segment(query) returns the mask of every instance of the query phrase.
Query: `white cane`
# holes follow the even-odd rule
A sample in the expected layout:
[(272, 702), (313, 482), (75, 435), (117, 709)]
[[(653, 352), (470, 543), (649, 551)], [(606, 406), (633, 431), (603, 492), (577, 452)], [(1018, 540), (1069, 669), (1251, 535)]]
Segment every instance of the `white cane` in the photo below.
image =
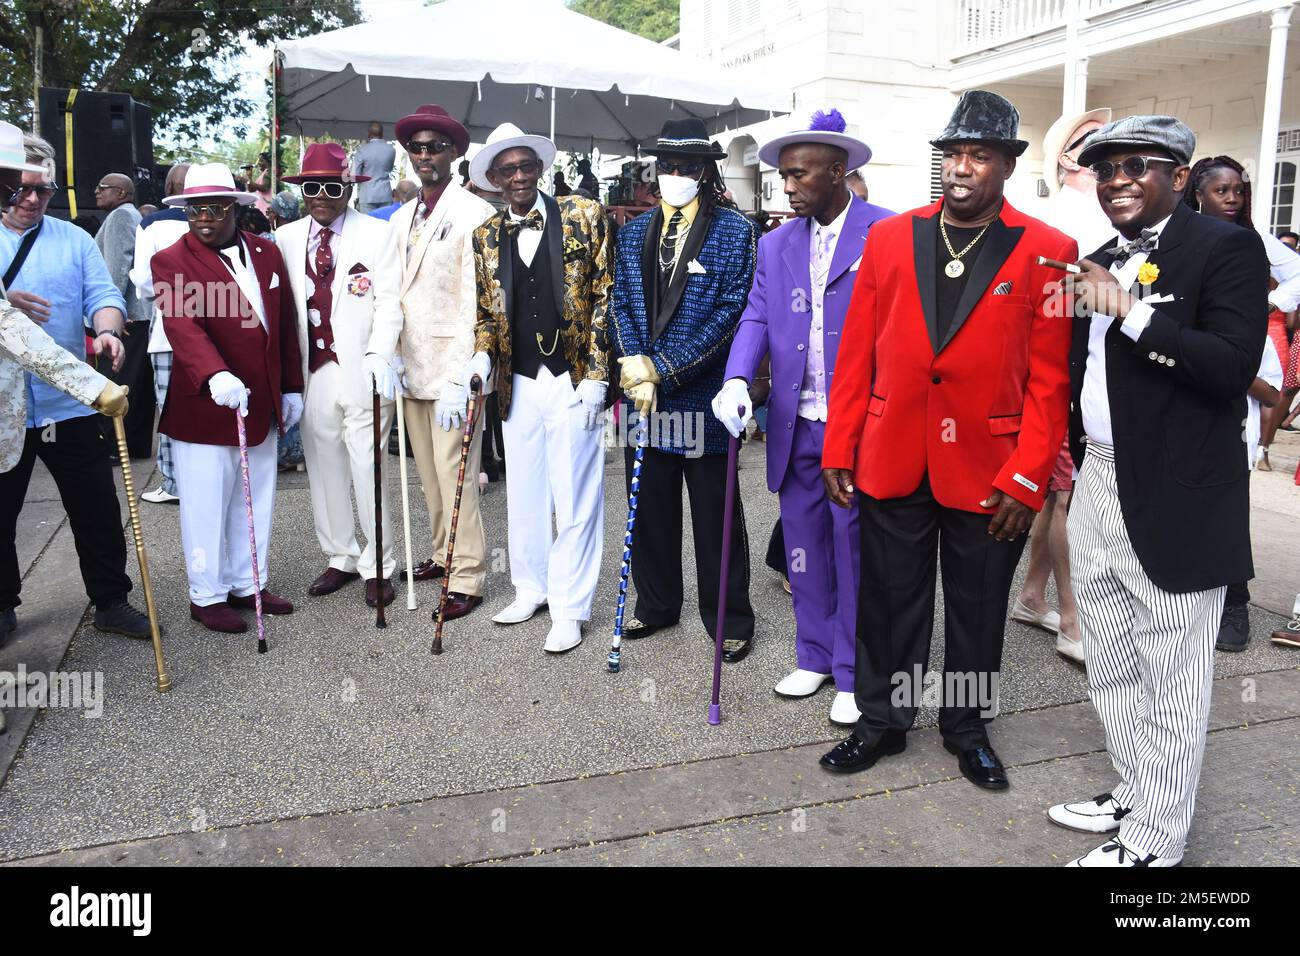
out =
[(399, 466), (404, 537), (407, 584), (407, 610), (415, 610), (417, 606), (415, 594), (409, 507), (406, 450), (406, 437), (404, 419), (404, 403), (403, 394), (399, 385), (396, 395), (396, 411), (399, 445)]

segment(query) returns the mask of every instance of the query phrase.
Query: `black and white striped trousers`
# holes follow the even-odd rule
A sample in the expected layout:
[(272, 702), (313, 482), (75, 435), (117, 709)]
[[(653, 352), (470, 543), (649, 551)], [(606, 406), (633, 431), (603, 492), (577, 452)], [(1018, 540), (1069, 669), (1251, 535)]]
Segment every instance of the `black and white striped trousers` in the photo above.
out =
[(1119, 501), (1113, 448), (1090, 441), (1072, 500), (1068, 521), (1071, 579), (1078, 607), (1090, 694), (1105, 729), (1107, 748), (1121, 782), (1112, 790), (1116, 803), (1132, 810), (1121, 822), (1120, 837), (1138, 851), (1181, 859), (1191, 822), (1203, 755), (1212, 684), (1214, 646), (1227, 588), (1177, 594), (1160, 589), (1145, 575), (1124, 524)]

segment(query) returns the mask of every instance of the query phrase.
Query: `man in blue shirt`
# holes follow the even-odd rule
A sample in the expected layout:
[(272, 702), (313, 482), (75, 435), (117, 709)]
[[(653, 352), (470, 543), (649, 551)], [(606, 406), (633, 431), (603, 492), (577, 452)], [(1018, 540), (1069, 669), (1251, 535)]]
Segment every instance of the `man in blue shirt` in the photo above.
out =
[(390, 221), (393, 214), (407, 202), (414, 198), (420, 190), (420, 185), (409, 180), (402, 180), (393, 188), (392, 193), (394, 200), (391, 204), (377, 209), (368, 214), (374, 217)]
[[(87, 594), (96, 607), (95, 626), (101, 630), (145, 639), (151, 636), (147, 617), (126, 602), (132, 584), (125, 571), (126, 547), (110, 456), (111, 448), (99, 429), (95, 411), (29, 373), (25, 377), (27, 418), (25, 443), (17, 466), (0, 475), (0, 631), (13, 630), (13, 609), (20, 604), (21, 579), (16, 551), (16, 528), (36, 458), (40, 457), (54, 478), (70, 522)], [(76, 355), (85, 354), (85, 315), (91, 319), (95, 354), (107, 354), (115, 371), (120, 369), (125, 355), (120, 337), (124, 326), (126, 307), (92, 238), (75, 225), (45, 216), (46, 207), (57, 188), (46, 173), (23, 172), (22, 183), (0, 216), (0, 269), (8, 270), (25, 238), (35, 232), (28, 254), (8, 285), (7, 298), (61, 346)], [(26, 162), (54, 170), (54, 150), (45, 140), (25, 136)]]

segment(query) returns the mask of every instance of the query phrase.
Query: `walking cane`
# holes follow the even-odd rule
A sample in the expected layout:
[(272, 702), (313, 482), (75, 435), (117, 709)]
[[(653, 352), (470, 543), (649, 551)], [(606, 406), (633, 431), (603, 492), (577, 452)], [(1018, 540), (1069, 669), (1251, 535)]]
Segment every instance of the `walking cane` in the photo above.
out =
[(246, 430), (243, 416), (237, 407), (235, 411), (240, 452), (240, 464), (246, 514), (248, 523), (250, 551), (254, 589), (255, 613), (258, 642), (258, 653), (267, 653), (267, 648), (264, 625), (264, 617), (255, 533), (255, 525), (251, 489)]
[[(729, 441), (726, 485), (723, 517), (721, 566), (713, 668), (712, 694), (708, 720), (709, 725), (718, 725), (720, 721), (720, 686), (731, 545), (735, 495), (736, 491), (739, 438), (734, 436)], [(745, 406), (739, 406), (738, 413), (743, 420), (745, 414)]]
[[(160, 631), (142, 531), (142, 527), (136, 495), (122, 416), (112, 416), (131, 525), (145, 598), (155, 659), (158, 692), (165, 693), (171, 689), (171, 681), (164, 662)], [(123, 393), (129, 393), (129, 388), (124, 386)]]
[(613, 637), (607, 660), (607, 667), (610, 673), (619, 673), (621, 666), (621, 645), (631, 559), (631, 552), (638, 505), (640, 478), (648, 436), (648, 423), (643, 419), (639, 419), (638, 432), (635, 440), (632, 473), (628, 503), (628, 514), (625, 532)]
[(382, 519), (383, 486), (382, 475), (382, 453), (381, 444), (386, 436), (381, 436), (381, 424), (380, 397), (376, 380), (372, 375), (372, 437), (373, 451), (375, 528), (373, 540), (376, 572), (376, 628), (381, 629), (386, 628), (385, 609), (383, 595), (385, 581), (384, 570)]
[(404, 404), (403, 395), (399, 387), (396, 396), (396, 414), (399, 444), (400, 448), (399, 462), (400, 485), (404, 535), (407, 584), (407, 610), (415, 610), (417, 606), (414, 585), (414, 571), (413, 567), (409, 509), (405, 427), (404, 420)]
[(470, 382), (470, 392), (461, 448), (461, 454), (456, 487), (447, 538), (445, 568), (436, 618), (435, 634), (430, 651), (435, 655), (443, 653), (442, 636), (445, 612), (453, 566), (453, 556), (466, 469), (477, 413), (477, 404), (482, 381), (478, 375), (472, 375)]

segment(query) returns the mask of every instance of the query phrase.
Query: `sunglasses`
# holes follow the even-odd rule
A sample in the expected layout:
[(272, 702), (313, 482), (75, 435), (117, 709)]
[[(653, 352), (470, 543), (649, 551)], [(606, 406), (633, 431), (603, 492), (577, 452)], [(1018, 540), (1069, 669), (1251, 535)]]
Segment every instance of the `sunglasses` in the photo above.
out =
[(119, 185), (100, 183), (95, 188), (94, 192), (107, 191), (113, 189), (121, 191), (123, 187)]
[(661, 160), (656, 160), (656, 170), (658, 175), (679, 175), (691, 178), (698, 176), (702, 173), (705, 164), (700, 161), (679, 163)]
[(219, 221), (226, 217), (233, 204), (189, 204), (184, 207), (187, 220), (194, 222), (206, 217)]
[(39, 196), (53, 196), (60, 188), (54, 184), (40, 184), (36, 185), (22, 184), (9, 190), (7, 204), (12, 205), (17, 203), (29, 194)]
[(302, 184), (301, 189), (302, 195), (307, 198), (315, 198), (323, 194), (330, 199), (340, 199), (348, 187), (340, 182), (316, 182), (310, 181)]
[(1122, 170), (1127, 178), (1131, 180), (1139, 179), (1146, 173), (1149, 163), (1156, 162), (1178, 165), (1175, 161), (1164, 157), (1144, 156), (1130, 156), (1118, 164), (1110, 161), (1101, 161), (1091, 164), (1090, 168), (1098, 184), (1103, 184), (1112, 180), (1118, 171)]
[(451, 148), (454, 144), (449, 142), (433, 140), (435, 141), (418, 142), (410, 141), (405, 144), (405, 148), (411, 155), (437, 155), (442, 153)]
[(531, 160), (505, 166), (492, 166), (492, 171), (499, 179), (508, 180), (513, 178), (518, 174), (529, 175), (540, 172), (544, 166), (540, 160)]

